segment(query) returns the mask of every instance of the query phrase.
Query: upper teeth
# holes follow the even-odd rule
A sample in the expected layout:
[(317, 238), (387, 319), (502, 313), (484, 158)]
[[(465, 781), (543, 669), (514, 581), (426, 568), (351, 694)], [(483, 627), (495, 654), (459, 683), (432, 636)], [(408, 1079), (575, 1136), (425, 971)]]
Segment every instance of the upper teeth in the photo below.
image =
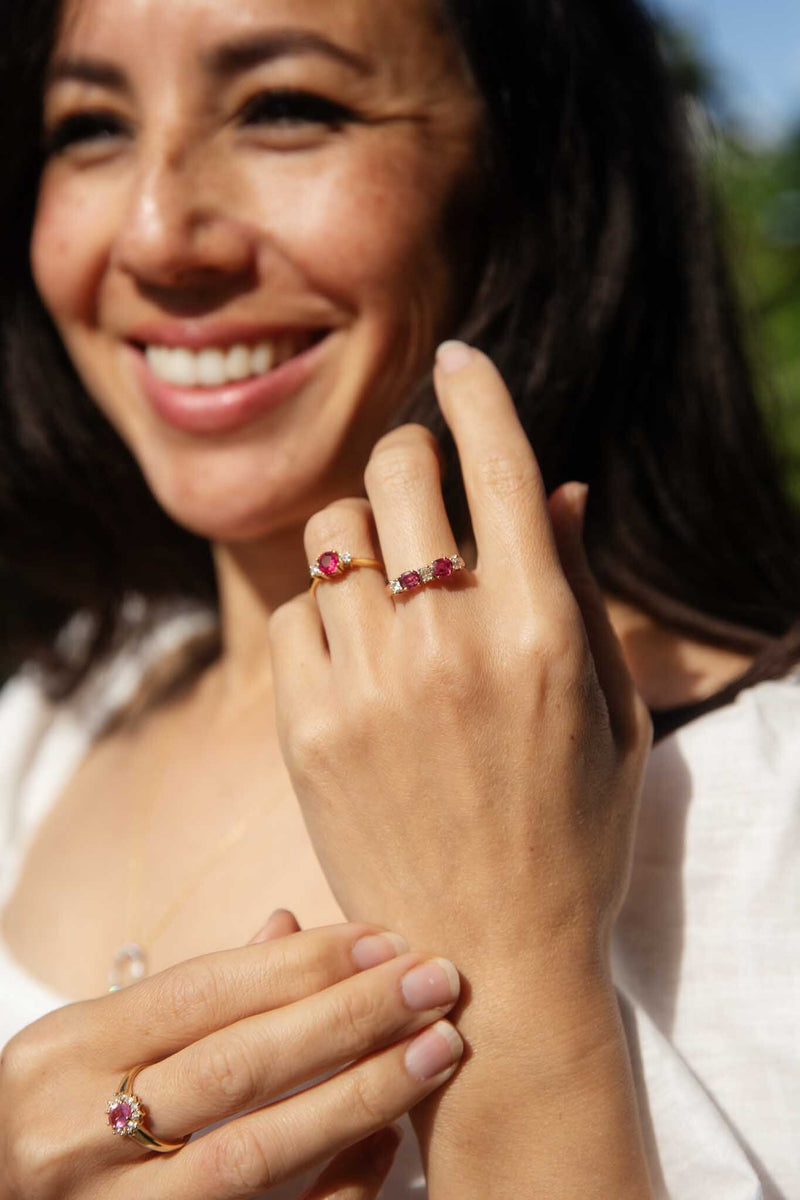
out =
[(204, 386), (214, 387), (264, 374), (291, 358), (302, 349), (296, 337), (282, 337), (269, 341), (262, 341), (253, 346), (238, 344), (226, 349), (208, 348), (196, 353), (188, 349), (152, 345), (146, 346), (145, 355), (150, 368), (156, 376), (171, 384), (186, 387)]

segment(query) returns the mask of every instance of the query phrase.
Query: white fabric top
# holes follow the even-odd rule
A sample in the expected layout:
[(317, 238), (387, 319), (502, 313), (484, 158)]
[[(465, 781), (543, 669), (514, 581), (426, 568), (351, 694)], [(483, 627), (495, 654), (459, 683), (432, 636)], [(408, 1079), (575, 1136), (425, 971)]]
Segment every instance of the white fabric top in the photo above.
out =
[[(725, 708), (708, 713), (663, 740), (652, 752), (646, 780), (631, 889), (616, 932), (614, 963), (653, 1170), (661, 1175), (671, 1200), (800, 1200), (800, 669), (783, 680), (753, 686)], [(198, 623), (195, 618), (164, 630), (135, 661), (121, 658), (65, 705), (50, 705), (32, 677), (22, 672), (0, 693), (0, 908), (12, 893), (28, 845), (109, 712), (131, 694), (146, 662)], [(67, 1001), (29, 975), (12, 957), (0, 936), (0, 1046), (20, 1028)], [(427, 1195), (413, 1137), (409, 1131), (384, 1194), (385, 1200), (422, 1200)], [(297, 1182), (269, 1193), (270, 1200), (296, 1200), (304, 1185)]]

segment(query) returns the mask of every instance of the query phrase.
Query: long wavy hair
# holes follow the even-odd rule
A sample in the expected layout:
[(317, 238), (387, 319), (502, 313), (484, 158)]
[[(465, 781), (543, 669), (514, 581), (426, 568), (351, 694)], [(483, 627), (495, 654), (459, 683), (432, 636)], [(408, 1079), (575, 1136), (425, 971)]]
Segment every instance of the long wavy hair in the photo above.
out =
[[(585, 536), (592, 564), (603, 588), (699, 640), (756, 654), (755, 665), (735, 686), (783, 674), (800, 655), (800, 521), (781, 488), (779, 464), (765, 432), (718, 235), (715, 208), (698, 168), (684, 110), (659, 51), (653, 24), (635, 0), (436, 0), (457, 38), (486, 107), (485, 201), (479, 217), (483, 253), (460, 327), (452, 331), (491, 354), (511, 388), (550, 489), (573, 477), (591, 484)], [(55, 0), (7, 0), (0, 15), (0, 104), (6, 116), (6, 142), (0, 192), (0, 259), (5, 267), (0, 312), (0, 596), (11, 665), (33, 659), (45, 669), (52, 695), (68, 696), (98, 660), (164, 603), (192, 601), (214, 609), (217, 599), (209, 545), (169, 519), (153, 499), (132, 456), (86, 394), (33, 285), (27, 253), (41, 161), (40, 97), (58, 14)], [(467, 519), (458, 466), (426, 377), (397, 414), (426, 422), (444, 447), (446, 492), (457, 533), (465, 534)], [(84, 637), (66, 640), (58, 634), (80, 612)], [(132, 620), (130, 596), (140, 599)]]

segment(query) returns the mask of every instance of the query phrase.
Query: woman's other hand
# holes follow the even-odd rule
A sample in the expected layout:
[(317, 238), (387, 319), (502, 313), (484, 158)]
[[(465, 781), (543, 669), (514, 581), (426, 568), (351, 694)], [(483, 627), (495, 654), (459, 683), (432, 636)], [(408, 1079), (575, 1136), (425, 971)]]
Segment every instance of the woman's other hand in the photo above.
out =
[[(388, 1169), (397, 1139), (386, 1127), (452, 1076), (461, 1054), (461, 1040), (444, 1017), (458, 998), (459, 975), (449, 962), (409, 953), (403, 939), (372, 926), (345, 925), (299, 933), (290, 914), (278, 914), (250, 946), (190, 960), (118, 993), (61, 1008), (25, 1029), (5, 1046), (0, 1063), (0, 1197), (4, 1200), (123, 1200), (138, 1194), (150, 1200), (245, 1200), (319, 1164), (334, 1161), (310, 1191), (311, 1200), (373, 1200)], [(147, 1062), (132, 1087), (146, 1108), (145, 1125), (160, 1140), (175, 1143), (189, 1133), (225, 1122), (171, 1154), (150, 1154), (128, 1138), (113, 1135), (104, 1108), (128, 1070)], [(294, 1095), (286, 1093), (330, 1072), (337, 1073)], [(342, 1152), (368, 1139), (354, 1156)]]

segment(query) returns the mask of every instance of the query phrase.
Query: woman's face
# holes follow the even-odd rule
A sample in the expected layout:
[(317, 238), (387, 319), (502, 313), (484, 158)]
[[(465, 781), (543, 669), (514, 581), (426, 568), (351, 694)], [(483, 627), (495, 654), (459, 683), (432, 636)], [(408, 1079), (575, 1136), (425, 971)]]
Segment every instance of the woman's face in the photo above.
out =
[(455, 292), (465, 250), (454, 245), (453, 212), (473, 180), (480, 113), (456, 51), (423, 0), (75, 0), (65, 11), (44, 102), (49, 148), (34, 226), (32, 261), (37, 286), (89, 391), (134, 453), (160, 503), (182, 524), (216, 540), (250, 539), (290, 526), (335, 495), (360, 489), (360, 473), (371, 446), (393, 410), (429, 363), (432, 350), (463, 301)]

